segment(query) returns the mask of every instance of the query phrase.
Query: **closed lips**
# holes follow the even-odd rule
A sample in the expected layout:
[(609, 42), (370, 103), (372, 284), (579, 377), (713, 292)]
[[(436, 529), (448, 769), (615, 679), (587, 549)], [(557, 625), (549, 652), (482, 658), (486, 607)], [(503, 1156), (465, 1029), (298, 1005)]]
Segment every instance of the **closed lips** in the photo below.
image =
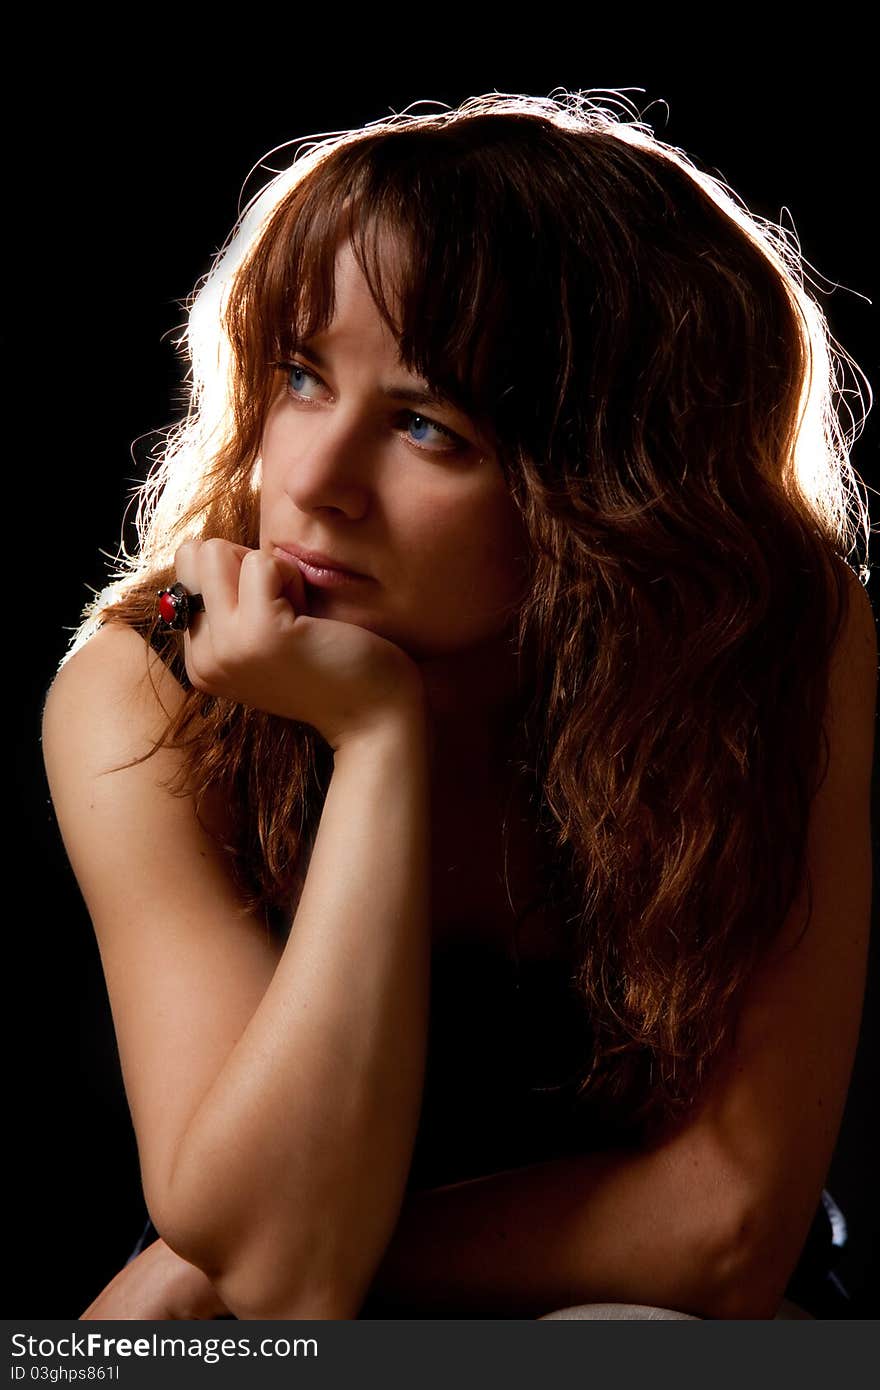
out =
[(282, 543), (276, 547), (285, 552), (293, 558), (316, 569), (327, 569), (342, 573), (347, 573), (362, 578), (369, 577), (341, 561), (323, 553), (310, 551), (290, 544)]

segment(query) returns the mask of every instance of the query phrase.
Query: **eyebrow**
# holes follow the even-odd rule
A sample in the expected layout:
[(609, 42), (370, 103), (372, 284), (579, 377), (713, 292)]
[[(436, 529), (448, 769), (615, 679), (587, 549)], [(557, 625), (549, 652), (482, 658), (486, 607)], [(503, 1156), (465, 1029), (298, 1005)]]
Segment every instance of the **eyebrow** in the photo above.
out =
[[(401, 386), (382, 386), (379, 393), (385, 398), (406, 400), (411, 403), (441, 408), (450, 408), (465, 414), (461, 406), (450, 397), (429, 388), (420, 388)], [(296, 350), (312, 359), (318, 367), (326, 370), (327, 362), (314, 348), (305, 344), (299, 344)]]

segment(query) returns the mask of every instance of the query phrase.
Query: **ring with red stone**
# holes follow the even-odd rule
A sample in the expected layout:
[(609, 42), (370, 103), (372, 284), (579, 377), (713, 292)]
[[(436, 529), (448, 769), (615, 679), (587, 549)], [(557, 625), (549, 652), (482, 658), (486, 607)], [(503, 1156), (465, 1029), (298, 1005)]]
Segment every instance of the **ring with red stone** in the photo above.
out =
[(192, 594), (180, 583), (175, 583), (172, 587), (158, 591), (159, 609), (159, 617), (165, 627), (178, 631), (186, 630), (196, 614), (204, 610), (204, 602), (201, 593)]

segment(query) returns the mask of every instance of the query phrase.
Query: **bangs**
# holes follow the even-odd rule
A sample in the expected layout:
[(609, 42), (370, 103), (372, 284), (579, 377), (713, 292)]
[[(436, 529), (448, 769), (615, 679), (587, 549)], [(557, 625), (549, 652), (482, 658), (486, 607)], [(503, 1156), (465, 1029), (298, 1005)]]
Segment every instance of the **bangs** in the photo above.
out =
[[(329, 327), (335, 312), (334, 275), (338, 243), (346, 235), (381, 316), (397, 343), (401, 364), (474, 420), (499, 445), (502, 401), (510, 402), (517, 334), (531, 318), (526, 305), (512, 302), (522, 286), (533, 302), (536, 294), (523, 270), (534, 257), (534, 237), (500, 179), (486, 181), (485, 166), (469, 169), (453, 147), (425, 156), (421, 141), (410, 132), (403, 138), (385, 136), (381, 144), (365, 139), (337, 149), (307, 174), (273, 213), (243, 273), (247, 281), (248, 338), (265, 364), (289, 360), (305, 341)], [(496, 229), (504, 226), (503, 255)]]

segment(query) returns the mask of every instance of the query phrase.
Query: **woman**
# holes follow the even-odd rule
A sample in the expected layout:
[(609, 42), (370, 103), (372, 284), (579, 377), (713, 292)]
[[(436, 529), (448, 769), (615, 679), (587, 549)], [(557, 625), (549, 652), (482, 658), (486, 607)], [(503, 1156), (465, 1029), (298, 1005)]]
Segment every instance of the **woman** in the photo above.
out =
[(836, 1141), (858, 1035), (870, 910), (870, 788), (877, 647), (869, 601), (846, 562), (863, 511), (833, 401), (837, 360), (791, 245), (679, 152), (581, 93), (552, 99), (493, 95), (437, 115), (397, 116), (308, 147), (252, 201), (188, 309), (193, 401), (141, 495), (138, 549), (92, 606), (45, 702), (43, 747), (58, 822), (99, 939), (154, 1240), (95, 1300), (84, 1317), (541, 1317), (578, 1305), (624, 1305), (624, 1316), (774, 1317), (811, 1225)]

